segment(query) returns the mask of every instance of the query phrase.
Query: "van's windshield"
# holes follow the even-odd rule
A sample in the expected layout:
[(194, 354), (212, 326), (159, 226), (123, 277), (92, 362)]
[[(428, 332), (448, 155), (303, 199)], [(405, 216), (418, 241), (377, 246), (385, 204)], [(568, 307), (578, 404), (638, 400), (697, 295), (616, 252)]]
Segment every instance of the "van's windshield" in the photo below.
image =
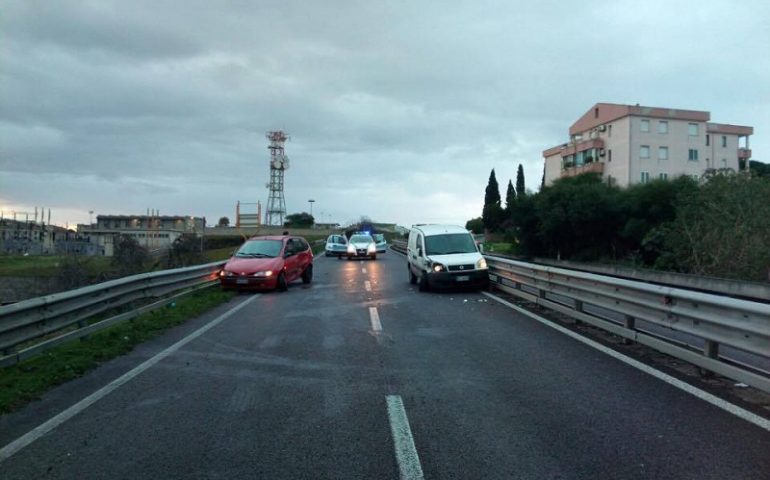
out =
[(455, 234), (447, 234), (425, 236), (426, 255), (442, 255), (464, 253), (469, 253), (478, 252), (472, 236), (468, 233), (459, 233)]

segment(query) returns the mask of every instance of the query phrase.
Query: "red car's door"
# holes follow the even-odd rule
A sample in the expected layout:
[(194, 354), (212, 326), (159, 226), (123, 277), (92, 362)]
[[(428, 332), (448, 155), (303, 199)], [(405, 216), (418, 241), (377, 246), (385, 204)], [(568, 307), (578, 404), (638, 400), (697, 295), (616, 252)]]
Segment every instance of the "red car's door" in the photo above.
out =
[(298, 254), (298, 242), (294, 239), (289, 239), (286, 244), (285, 249), (284, 268), (287, 281), (288, 283), (296, 279), (300, 275), (299, 266), (300, 258)]
[(313, 256), (312, 250), (307, 242), (303, 240), (300, 240), (299, 243), (301, 250), (301, 252), (297, 254), (298, 260), (298, 268), (299, 270), (298, 275), (301, 276), (304, 271), (312, 264)]

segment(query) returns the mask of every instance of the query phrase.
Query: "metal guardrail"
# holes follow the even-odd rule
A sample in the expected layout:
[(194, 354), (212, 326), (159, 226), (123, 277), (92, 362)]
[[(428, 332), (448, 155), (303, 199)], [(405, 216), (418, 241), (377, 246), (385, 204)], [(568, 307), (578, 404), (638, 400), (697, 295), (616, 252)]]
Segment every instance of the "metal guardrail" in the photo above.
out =
[[(709, 371), (743, 382), (766, 392), (770, 392), (770, 377), (759, 369), (720, 357), (720, 347), (732, 348), (770, 361), (770, 304), (727, 296), (568, 269), (518, 261), (493, 255), (485, 255), (489, 268), (492, 287), (561, 313), (634, 342), (645, 345)], [(702, 352), (674, 338), (674, 333), (696, 338), (703, 342)], [(654, 334), (640, 327), (636, 321), (673, 333), (669, 335)], [(406, 254), (406, 242), (393, 242), (392, 249)]]
[(406, 254), (407, 250), (407, 242), (394, 240), (393, 242), (392, 240), (390, 247), (395, 251), (404, 254)]
[[(770, 393), (770, 377), (747, 366), (723, 361), (718, 354), (721, 345), (770, 359), (770, 304), (583, 272), (516, 261), (493, 256), (486, 256), (490, 271), (491, 283), (493, 287), (598, 327), (629, 340), (646, 345), (710, 371), (735, 379)], [(636, 324), (637, 320), (702, 339), (704, 345), (702, 353), (679, 342), (640, 330)], [(609, 320), (606, 314), (597, 315), (596, 308), (614, 314), (619, 321)]]
[[(94, 316), (142, 299), (163, 297), (181, 290), (203, 288), (216, 283), (218, 274), (225, 262), (221, 261), (202, 265), (135, 275), (69, 291), (31, 299), (0, 307), (0, 366), (12, 364), (72, 339), (82, 337), (165, 305), (169, 298), (90, 324), (87, 320)], [(40, 339), (44, 340), (31, 346), (27, 345)], [(172, 298), (188, 293), (187, 291)]]

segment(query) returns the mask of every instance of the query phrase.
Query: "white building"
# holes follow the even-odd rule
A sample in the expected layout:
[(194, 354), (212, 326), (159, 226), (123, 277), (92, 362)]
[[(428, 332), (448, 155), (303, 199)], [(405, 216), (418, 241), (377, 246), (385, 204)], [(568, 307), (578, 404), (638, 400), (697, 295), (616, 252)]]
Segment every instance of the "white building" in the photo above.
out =
[(753, 127), (710, 123), (710, 112), (601, 103), (597, 103), (569, 128), (569, 142), (542, 151), (545, 162), (544, 185), (550, 185), (557, 179), (589, 172), (599, 173), (606, 181), (622, 187), (637, 183), (645, 183), (653, 179), (670, 179), (683, 174), (698, 178), (710, 170), (724, 170), (741, 171), (747, 168), (750, 157), (749, 136), (753, 134)]
[(90, 225), (78, 224), (78, 234), (86, 238), (93, 244), (99, 246), (106, 256), (113, 256), (116, 239), (121, 236), (127, 236), (133, 238), (151, 252), (161, 251), (169, 248), (177, 238), (186, 233), (203, 235), (205, 227), (205, 218), (188, 216), (151, 216), (98, 215), (96, 224)]

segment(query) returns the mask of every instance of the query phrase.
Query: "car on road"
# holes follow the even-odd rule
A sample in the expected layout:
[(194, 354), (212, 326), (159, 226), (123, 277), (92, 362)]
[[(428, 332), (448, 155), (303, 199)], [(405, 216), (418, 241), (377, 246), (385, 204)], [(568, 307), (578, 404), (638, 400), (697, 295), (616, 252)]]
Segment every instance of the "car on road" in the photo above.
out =
[(464, 227), (449, 225), (418, 225), (411, 228), (407, 244), (407, 257), (408, 277), (411, 284), (418, 284), (419, 291), (425, 291), (435, 287), (465, 286), (486, 289), (490, 283), (487, 264), (480, 252), (472, 235)]
[(372, 235), (376, 243), (376, 249), (377, 253), (385, 253), (387, 250), (388, 245), (386, 240), (384, 234), (374, 234)]
[(335, 234), (331, 235), (327, 238), (325, 249), (325, 256), (336, 256), (339, 258), (346, 255), (347, 251), (347, 242), (346, 238), (342, 235)]
[(220, 272), (219, 276), (221, 286), (226, 289), (251, 290), (273, 290), (286, 291), (291, 282), (300, 278), (305, 285), (312, 281), (313, 273), (313, 254), (309, 244), (303, 237), (284, 235), (281, 236), (263, 236), (250, 238), (236, 251)]
[(349, 240), (346, 253), (348, 260), (356, 258), (370, 258), (375, 261), (376, 257), (376, 243), (371, 235), (362, 233), (352, 234)]

